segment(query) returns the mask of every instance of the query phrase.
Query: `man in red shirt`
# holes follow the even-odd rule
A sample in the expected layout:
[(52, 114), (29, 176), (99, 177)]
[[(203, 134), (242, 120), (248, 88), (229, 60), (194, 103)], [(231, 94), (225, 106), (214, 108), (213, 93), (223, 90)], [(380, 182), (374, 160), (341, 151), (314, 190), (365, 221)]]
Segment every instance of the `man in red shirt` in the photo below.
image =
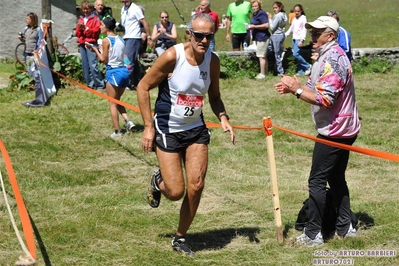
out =
[[(219, 20), (217, 12), (211, 11), (210, 9), (211, 3), (210, 5), (210, 0), (201, 0), (200, 4), (197, 8), (197, 13), (206, 13), (211, 17), (215, 24), (215, 31), (214, 33), (215, 35), (219, 27)], [(210, 42), (208, 50), (209, 49), (210, 51), (214, 51), (215, 47), (215, 38), (213, 37)]]

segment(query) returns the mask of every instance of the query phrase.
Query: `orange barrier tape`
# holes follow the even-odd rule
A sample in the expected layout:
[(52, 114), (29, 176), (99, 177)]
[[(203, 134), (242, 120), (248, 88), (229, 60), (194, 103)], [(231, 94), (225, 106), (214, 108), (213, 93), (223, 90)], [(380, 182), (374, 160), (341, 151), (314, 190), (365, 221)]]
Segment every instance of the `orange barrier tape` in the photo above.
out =
[[(66, 79), (75, 84), (99, 96), (103, 98), (113, 102), (140, 113), (140, 109), (139, 108), (121, 101), (115, 99), (97, 91), (92, 89), (89, 87), (75, 80), (55, 71), (47, 66), (40, 62), (39, 63), (44, 67), (48, 68), (54, 73), (65, 79)], [(237, 126), (236, 126), (232, 127), (237, 129), (256, 130), (262, 130), (262, 128), (260, 127)], [(212, 128), (220, 128), (221, 126), (222, 125), (210, 122), (206, 122), (207, 127)]]
[(19, 188), (10, 158), (4, 145), (0, 139), (0, 149), (2, 153), (7, 171), (14, 194), (16, 201), (19, 214), (21, 221), (24, 234), (30, 254), (36, 261), (36, 252), (34, 240), (34, 236), (32, 227), (28, 213), (21, 194)]
[[(399, 155), (397, 155), (379, 151), (342, 144), (330, 141), (317, 138), (304, 134), (287, 129), (277, 126), (273, 125), (269, 117), (265, 122), (264, 127), (235, 126), (233, 126), (234, 129), (253, 130), (267, 130), (264, 134), (272, 134), (272, 127), (284, 131), (288, 133), (306, 138), (315, 141), (326, 144), (331, 146), (348, 150), (372, 156), (390, 160), (399, 162)], [(140, 109), (134, 106), (120, 101), (110, 97), (97, 91), (90, 88), (72, 79), (51, 69), (49, 69), (53, 72), (58, 75), (87, 90), (101, 97), (114, 102), (125, 107), (140, 113)], [(206, 122), (207, 128), (219, 128), (222, 126), (219, 124), (210, 122)], [(42, 66), (47, 67), (45, 65), (41, 63)]]
[[(66, 79), (75, 84), (103, 98), (113, 102), (130, 109), (140, 113), (140, 109), (139, 108), (121, 101), (115, 99), (107, 95), (92, 89), (89, 87), (77, 81), (53, 70), (49, 68), (51, 71), (65, 79)], [(48, 68), (46, 65), (40, 62), (39, 62), (41, 65)]]
[[(264, 128), (258, 127), (241, 126), (231, 126), (235, 129), (253, 130), (261, 130)], [(206, 122), (207, 127), (210, 128), (221, 128), (221, 124), (214, 123), (210, 122)]]
[(328, 145), (334, 147), (352, 151), (380, 158), (394, 161), (399, 162), (399, 155), (392, 154), (384, 152), (353, 146), (344, 144), (338, 143), (331, 141), (318, 138), (294, 131), (280, 127), (276, 126), (274, 126), (275, 128), (286, 132), (295, 135), (299, 136)]

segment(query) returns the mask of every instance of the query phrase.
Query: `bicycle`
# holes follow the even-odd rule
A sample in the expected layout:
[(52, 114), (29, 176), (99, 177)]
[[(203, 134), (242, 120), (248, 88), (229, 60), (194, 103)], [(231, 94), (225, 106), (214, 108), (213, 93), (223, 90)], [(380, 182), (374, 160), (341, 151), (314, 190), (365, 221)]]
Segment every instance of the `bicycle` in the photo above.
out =
[[(22, 41), (22, 42), (17, 45), (15, 49), (15, 57), (17, 62), (23, 65), (27, 64), (26, 63), (25, 48), (26, 50), (26, 43)], [(63, 45), (58, 43), (57, 42), (57, 38), (53, 38), (53, 45), (56, 52), (61, 55), (68, 55), (69, 53), (68, 49)], [(21, 32), (19, 32), (19, 34), (22, 38), (24, 41), (24, 34)]]

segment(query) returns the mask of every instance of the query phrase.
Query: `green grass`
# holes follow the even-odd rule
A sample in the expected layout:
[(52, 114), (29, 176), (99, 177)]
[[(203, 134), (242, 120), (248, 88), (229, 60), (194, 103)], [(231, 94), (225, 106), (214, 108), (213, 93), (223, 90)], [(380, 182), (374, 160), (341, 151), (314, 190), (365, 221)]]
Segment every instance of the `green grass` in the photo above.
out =
[[(322, 15), (326, 15), (327, 11), (333, 9), (337, 10), (340, 15), (340, 24), (352, 34), (352, 48), (363, 48), (368, 47), (379, 48), (393, 47), (398, 46), (397, 37), (399, 33), (398, 27), (399, 19), (398, 15), (395, 11), (399, 10), (399, 1), (395, 0), (374, 0), (334, 1), (334, 2), (322, 0), (304, 0), (300, 2), (303, 5), (308, 21), (312, 21)], [(151, 31), (154, 24), (158, 22), (159, 12), (165, 9), (169, 14), (170, 20), (178, 25), (184, 24), (171, 0), (142, 0), (140, 1), (135, 1), (136, 4), (144, 6), (146, 18), (150, 25)], [(174, 0), (174, 2), (187, 22), (190, 16), (191, 10), (198, 5), (200, 1)], [(225, 41), (225, 29), (220, 29), (216, 35), (216, 51), (232, 51), (231, 44)], [(211, 3), (211, 8), (218, 13), (221, 19), (222, 14), (227, 12), (227, 6), (234, 0), (213, 0)], [(111, 1), (105, 1), (107, 5), (113, 8), (113, 14), (119, 21), (121, 5), (120, 1), (113, 0)], [(262, 9), (268, 12), (273, 13), (272, 6), (273, 1), (267, 2), (263, 1)], [(298, 2), (292, 2), (282, 1), (288, 15), (289, 11)], [(178, 27), (178, 33), (181, 39), (184, 40), (184, 30)], [(286, 47), (291, 47), (291, 35), (285, 42)], [(308, 41), (310, 39), (308, 34)]]
[(13, 74), (15, 73), (15, 69), (14, 62), (13, 62), (9, 59), (5, 59), (0, 62), (0, 88), (2, 88), (7, 87), (7, 86), (9, 82), (9, 77)]
[[(151, 209), (144, 200), (148, 172), (157, 164), (155, 154), (145, 155), (140, 148), (142, 128), (141, 117), (137, 112), (129, 111), (130, 116), (137, 125), (138, 132), (126, 135), (119, 141), (114, 141), (108, 137), (112, 130), (107, 101), (77, 87), (69, 87), (59, 91), (47, 108), (24, 108), (20, 103), (34, 98), (34, 92), (0, 90), (0, 114), (1, 128), (0, 137), (9, 152), (24, 200), (37, 233), (35, 238), (39, 265), (312, 265), (315, 250), (338, 252), (344, 250), (397, 250), (398, 244), (399, 197), (397, 191), (399, 164), (389, 161), (351, 152), (347, 176), (351, 195), (353, 211), (374, 221), (374, 226), (366, 230), (360, 230), (357, 239), (334, 240), (317, 249), (292, 246), (292, 239), (299, 234), (293, 227), (302, 202), (307, 196), (306, 187), (314, 142), (273, 129), (273, 137), (283, 226), (285, 230), (284, 244), (279, 245), (276, 240), (269, 168), (265, 137), (262, 131), (236, 130), (237, 143), (234, 147), (229, 141), (228, 134), (222, 133), (220, 129), (212, 129), (207, 182), (200, 207), (188, 235), (188, 241), (197, 254), (196, 260), (180, 257), (170, 250), (170, 237), (176, 230), (180, 202), (170, 202), (163, 198), (159, 209)], [(278, 77), (269, 77), (265, 82), (246, 78), (221, 80), (222, 96), (234, 125), (262, 127), (262, 117), (271, 116), (273, 124), (307, 134), (315, 135), (307, 104), (290, 95), (278, 95), (272, 86), (278, 81)], [(362, 128), (356, 146), (398, 154), (397, 133), (399, 129), (398, 101), (399, 71), (397, 67), (388, 74), (362, 74), (355, 77), (358, 107), (362, 122)], [(1, 233), (0, 265), (12, 265), (22, 253), (10, 223), (4, 204), (0, 204), (0, 229)], [(355, 260), (355, 265), (398, 265), (398, 258), (349, 257)], [(137, 106), (136, 92), (126, 92), (121, 100)], [(13, 198), (3, 161), (0, 165), (9, 198)], [(206, 121), (217, 122), (207, 104), (204, 110)], [(13, 212), (19, 222), (15, 202), (11, 201)], [(151, 95), (154, 102), (155, 89)]]

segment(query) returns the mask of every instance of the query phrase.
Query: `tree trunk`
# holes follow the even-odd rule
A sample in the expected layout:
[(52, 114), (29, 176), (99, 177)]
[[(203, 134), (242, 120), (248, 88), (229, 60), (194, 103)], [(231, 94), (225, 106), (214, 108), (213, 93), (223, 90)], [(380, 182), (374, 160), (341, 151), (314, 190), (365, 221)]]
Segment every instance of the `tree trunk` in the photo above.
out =
[[(51, 0), (42, 0), (42, 19), (51, 20)], [(52, 36), (51, 23), (50, 23), (47, 34), (46, 38), (47, 46), (49, 53), (49, 61), (51, 61), (50, 65), (51, 64), (52, 64), (51, 56), (54, 52), (54, 46), (52, 40)]]
[[(52, 23), (48, 23), (48, 26), (46, 40), (47, 45), (46, 46), (47, 50), (48, 62), (49, 63), (48, 67), (53, 70), (54, 62), (52, 56), (55, 52), (53, 41), (52, 32)], [(51, 20), (51, 0), (42, 0), (42, 19)], [(52, 73), (53, 80), (55, 85), (57, 89), (61, 87), (60, 77), (56, 74), (54, 72), (50, 72)]]

